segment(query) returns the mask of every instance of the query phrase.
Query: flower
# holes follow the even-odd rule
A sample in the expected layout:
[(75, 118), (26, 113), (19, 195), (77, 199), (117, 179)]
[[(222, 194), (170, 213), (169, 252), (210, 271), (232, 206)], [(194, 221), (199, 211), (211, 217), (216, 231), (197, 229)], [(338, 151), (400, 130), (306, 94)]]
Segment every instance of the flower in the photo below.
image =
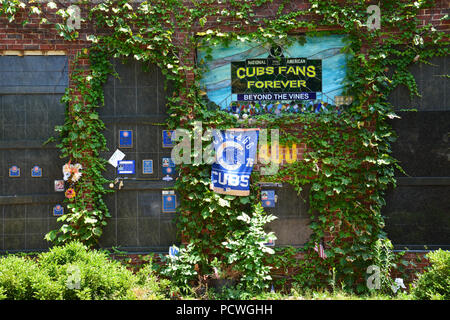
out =
[(76, 193), (74, 189), (72, 188), (68, 188), (65, 193), (66, 198), (71, 199), (75, 197), (76, 195)]
[(66, 181), (70, 179), (73, 182), (77, 182), (80, 178), (82, 174), (80, 171), (82, 170), (82, 165), (78, 163), (74, 165), (70, 164), (70, 162), (66, 164), (63, 167), (64, 180)]
[(66, 181), (70, 178), (71, 174), (70, 172), (65, 172), (64, 175), (64, 181)]

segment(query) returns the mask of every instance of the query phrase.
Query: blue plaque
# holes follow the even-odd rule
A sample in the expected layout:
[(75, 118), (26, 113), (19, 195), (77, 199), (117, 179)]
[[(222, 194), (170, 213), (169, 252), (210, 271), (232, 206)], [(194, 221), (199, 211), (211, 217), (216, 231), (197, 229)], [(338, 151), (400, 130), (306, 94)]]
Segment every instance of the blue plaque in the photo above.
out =
[(143, 160), (142, 165), (143, 174), (153, 174), (153, 160)]
[(133, 131), (131, 130), (119, 130), (119, 147), (124, 148), (132, 148), (133, 144)]
[(163, 148), (170, 148), (174, 146), (175, 144), (173, 140), (175, 136), (175, 130), (164, 130), (162, 131), (163, 143)]
[(42, 177), (42, 168), (41, 168), (38, 166), (34, 166), (31, 170), (31, 176), (34, 177)]
[(53, 208), (53, 216), (62, 216), (64, 213), (64, 207), (58, 204), (54, 207)]
[(9, 177), (20, 177), (20, 168), (17, 166), (11, 166), (13, 167), (9, 168)]
[(171, 213), (176, 212), (176, 196), (174, 191), (173, 190), (171, 191), (162, 191), (162, 202), (163, 200), (162, 209), (163, 213)]
[(261, 193), (261, 203), (263, 207), (275, 207), (275, 191), (273, 190), (262, 190)]
[(167, 158), (162, 158), (162, 172), (164, 176), (165, 174), (165, 180), (172, 180), (173, 178), (169, 177), (176, 173), (175, 166), (175, 164), (171, 158), (169, 158), (165, 157)]
[(119, 174), (135, 174), (135, 160), (120, 160), (122, 161), (118, 161), (117, 172)]

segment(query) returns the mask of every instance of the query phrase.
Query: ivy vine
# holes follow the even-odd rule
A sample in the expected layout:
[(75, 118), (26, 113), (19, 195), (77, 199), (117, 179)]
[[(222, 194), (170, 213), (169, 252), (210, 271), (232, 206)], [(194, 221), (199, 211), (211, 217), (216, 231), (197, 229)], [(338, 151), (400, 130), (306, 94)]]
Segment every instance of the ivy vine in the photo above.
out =
[[(194, 121), (202, 121), (204, 127), (219, 128), (255, 126), (281, 129), (283, 142), (307, 145), (303, 160), (286, 165), (274, 176), (262, 178), (255, 171), (250, 197), (241, 197), (218, 195), (210, 190), (210, 166), (182, 164), (175, 186), (181, 198), (178, 221), (179, 232), (183, 239), (190, 242), (188, 253), (195, 257), (195, 268), (183, 276), (194, 280), (197, 275), (212, 274), (212, 263), (231, 264), (246, 276), (245, 284), (263, 289), (267, 284), (268, 270), (250, 243), (251, 235), (263, 235), (259, 219), (257, 231), (247, 222), (258, 218), (270, 220), (257, 206), (260, 194), (256, 181), (284, 181), (293, 185), (299, 193), (305, 186), (310, 185), (311, 240), (302, 248), (306, 258), (300, 262), (303, 276), (298, 279), (311, 287), (327, 285), (331, 274), (350, 288), (365, 291), (364, 279), (366, 267), (374, 262), (372, 248), (377, 239), (385, 237), (381, 213), (384, 193), (389, 185), (395, 185), (394, 170), (399, 165), (391, 155), (390, 145), (396, 137), (387, 120), (398, 117), (388, 99), (389, 94), (400, 85), (406, 86), (413, 95), (418, 95), (417, 85), (408, 68), (412, 63), (426, 63), (431, 57), (449, 55), (448, 39), (431, 25), (420, 26), (419, 11), (433, 6), (433, 0), (403, 1), (388, 0), (380, 2), (382, 30), (367, 30), (367, 2), (363, 0), (351, 1), (309, 0), (309, 8), (302, 10), (293, 10), (288, 1), (255, 0), (229, 0), (218, 6), (214, 0), (185, 1), (179, 0), (157, 0), (133, 4), (125, 0), (112, 0), (82, 8), (88, 11), (85, 19), (95, 27), (96, 33), (86, 36), (92, 45), (77, 56), (71, 78), (72, 84), (63, 99), (67, 106), (66, 122), (59, 128), (61, 156), (82, 164), (85, 171), (76, 188), (77, 196), (69, 201), (70, 211), (61, 218), (64, 223), (61, 229), (50, 232), (47, 236), (48, 240), (62, 242), (75, 238), (95, 245), (110, 214), (102, 199), (107, 181), (101, 176), (106, 162), (99, 158), (99, 152), (105, 149), (104, 126), (95, 110), (104, 104), (102, 87), (108, 75), (113, 74), (110, 57), (131, 57), (142, 62), (157, 64), (175, 93), (168, 97), (168, 127), (194, 129)], [(235, 40), (274, 44), (300, 32), (319, 37), (330, 32), (345, 34), (348, 44), (344, 49), (349, 58), (347, 64), (346, 95), (353, 97), (353, 101), (344, 112), (307, 113), (285, 116), (262, 115), (254, 117), (251, 122), (241, 122), (223, 111), (209, 109), (202, 98), (201, 77), (204, 70), (193, 63), (193, 54), (199, 45), (228, 44)], [(1, 2), (0, 13), (12, 23), (19, 12), (26, 10), (32, 15), (41, 15), (44, 10), (38, 2), (28, 6), (17, 0)], [(54, 21), (56, 29), (66, 40), (77, 39), (78, 33), (59, 21)], [(321, 259), (312, 248), (326, 236), (331, 239), (326, 248), (327, 259)], [(89, 69), (85, 70), (76, 62), (80, 59), (89, 59)], [(56, 12), (65, 20), (71, 15), (64, 8)], [(259, 14), (269, 6), (273, 8), (271, 14)], [(251, 269), (264, 270), (259, 273)]]

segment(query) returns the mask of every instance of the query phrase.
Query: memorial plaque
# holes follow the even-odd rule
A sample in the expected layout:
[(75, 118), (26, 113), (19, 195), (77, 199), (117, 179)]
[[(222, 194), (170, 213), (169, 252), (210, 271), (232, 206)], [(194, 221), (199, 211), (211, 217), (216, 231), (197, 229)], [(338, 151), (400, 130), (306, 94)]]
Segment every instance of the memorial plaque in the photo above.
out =
[(275, 207), (275, 191), (273, 190), (262, 190), (261, 193), (261, 202), (263, 207)]
[(131, 130), (119, 130), (119, 147), (124, 148), (132, 148), (133, 146), (133, 131)]
[(176, 196), (174, 191), (172, 190), (168, 191), (162, 191), (162, 202), (163, 200), (162, 209), (163, 213), (171, 213), (176, 212)]
[(120, 160), (122, 161), (118, 161), (117, 173), (120, 174), (135, 174), (135, 160)]
[(168, 157), (164, 157), (163, 159), (162, 157), (162, 172), (164, 176), (162, 180), (169, 181), (173, 180), (173, 174), (174, 176), (176, 172), (175, 168), (175, 164), (172, 159)]
[(20, 168), (16, 166), (11, 166), (13, 167), (9, 168), (9, 177), (20, 177)]
[(142, 173), (145, 174), (153, 174), (153, 160), (147, 159), (146, 160), (142, 160)]
[(62, 216), (64, 213), (64, 207), (58, 204), (54, 207), (53, 208), (53, 216)]
[(41, 168), (38, 166), (34, 166), (31, 170), (31, 176), (34, 177), (42, 177), (42, 168)]
[(164, 130), (162, 131), (163, 143), (163, 148), (170, 148), (174, 146), (175, 144), (173, 140), (174, 138), (175, 131), (173, 130)]

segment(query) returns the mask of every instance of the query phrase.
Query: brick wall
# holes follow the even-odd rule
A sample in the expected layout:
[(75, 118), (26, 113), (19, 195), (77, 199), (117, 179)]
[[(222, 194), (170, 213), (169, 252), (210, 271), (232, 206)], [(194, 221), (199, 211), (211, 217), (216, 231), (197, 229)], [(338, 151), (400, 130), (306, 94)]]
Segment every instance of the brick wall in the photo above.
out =
[[(86, 35), (90, 34), (92, 30), (92, 26), (82, 22), (82, 27), (79, 31), (79, 40), (75, 41), (67, 41), (59, 37), (53, 25), (47, 25), (39, 24), (40, 18), (36, 16), (31, 18), (30, 23), (25, 26), (20, 25), (25, 13), (17, 16), (16, 22), (9, 23), (6, 18), (0, 18), (0, 55), (52, 54), (59, 54), (63, 53), (67, 55), (69, 59), (69, 74), (73, 67), (73, 61), (77, 53), (83, 49), (89, 47), (90, 43), (86, 41)], [(422, 10), (417, 18), (421, 20), (423, 26), (430, 23), (437, 29), (443, 31), (450, 31), (450, 21), (441, 21), (440, 19), (447, 14), (450, 14), (450, 1), (446, 0), (436, 0), (435, 8)], [(282, 1), (276, 0), (271, 3), (264, 5), (256, 11), (256, 17), (263, 18), (268, 18), (273, 17)], [(285, 13), (291, 10), (306, 10), (309, 6), (308, 0), (297, 0), (288, 2), (283, 12)], [(54, 14), (56, 10), (52, 10), (44, 7), (43, 17), (47, 18), (51, 23), (61, 22), (61, 18)], [(192, 32), (202, 31), (215, 26), (220, 25), (213, 19), (209, 19), (204, 27), (197, 26)], [(174, 38), (178, 44), (182, 44), (187, 34), (179, 31)], [(410, 265), (409, 269), (420, 271), (427, 265), (427, 261), (425, 260), (416, 264), (416, 269)], [(297, 159), (301, 160), (306, 146), (297, 146)], [(195, 52), (192, 52), (187, 63), (193, 64), (195, 60)], [(407, 259), (416, 259), (416, 253), (406, 253)], [(194, 81), (194, 74), (191, 72), (187, 74), (187, 81)], [(314, 16), (305, 16), (304, 19), (312, 19), (320, 21), (320, 17)], [(86, 15), (87, 11), (85, 7), (82, 7), (82, 15)], [(88, 61), (82, 60), (80, 63), (87, 66)], [(255, 27), (248, 27), (248, 31), (252, 31)], [(222, 28), (225, 33), (231, 29)], [(137, 259), (137, 256), (130, 256), (131, 259)], [(226, 7), (224, 4), (218, 6)], [(328, 236), (326, 240), (331, 240)], [(300, 32), (305, 30), (297, 30)]]

